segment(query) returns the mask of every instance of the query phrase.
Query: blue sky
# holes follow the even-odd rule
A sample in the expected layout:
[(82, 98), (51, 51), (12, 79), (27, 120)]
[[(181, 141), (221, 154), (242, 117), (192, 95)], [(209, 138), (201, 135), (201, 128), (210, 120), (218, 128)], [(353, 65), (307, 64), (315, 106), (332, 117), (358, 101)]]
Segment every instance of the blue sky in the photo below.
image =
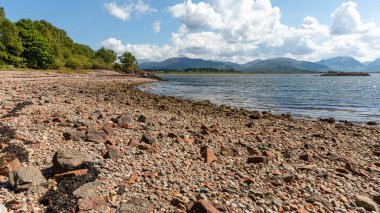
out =
[(118, 52), (131, 51), (140, 59), (157, 60), (178, 56), (198, 57), (239, 62), (245, 62), (259, 58), (290, 57), (299, 59), (312, 60), (343, 55), (347, 55), (355, 57), (362, 61), (371, 60), (380, 56), (379, 48), (380, 42), (377, 38), (380, 34), (380, 1), (370, 0), (351, 1), (333, 0), (306, 1), (302, 0), (197, 0), (190, 1), (176, 0), (69, 0), (62, 1), (54, 0), (1, 0), (0, 6), (4, 7), (9, 19), (16, 21), (22, 18), (44, 19), (63, 29), (77, 42), (89, 45), (95, 49), (105, 46)]

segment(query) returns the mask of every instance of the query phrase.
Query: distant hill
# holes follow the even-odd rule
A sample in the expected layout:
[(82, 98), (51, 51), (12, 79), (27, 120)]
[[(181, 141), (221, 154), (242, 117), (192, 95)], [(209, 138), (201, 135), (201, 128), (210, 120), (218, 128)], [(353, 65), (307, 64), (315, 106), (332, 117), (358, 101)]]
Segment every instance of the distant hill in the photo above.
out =
[(367, 64), (367, 71), (372, 72), (380, 72), (380, 59), (376, 59), (376, 60)]
[(302, 73), (323, 72), (330, 71), (331, 69), (329, 67), (315, 63), (311, 62), (303, 61), (299, 61), (294, 59), (288, 58), (276, 58), (274, 59), (270, 59), (250, 62), (243, 66), (242, 70), (247, 72), (270, 73), (282, 73), (286, 74), (297, 73)]
[(318, 62), (301, 61), (289, 58), (278, 58), (262, 60), (258, 59), (244, 64), (240, 64), (213, 60), (198, 59), (194, 59), (183, 57), (171, 58), (161, 62), (155, 62), (145, 61), (140, 63), (140, 68), (147, 70), (171, 70), (182, 71), (186, 69), (192, 69), (196, 68), (201, 69), (207, 68), (219, 70), (234, 70), (244, 72), (283, 74), (311, 73), (332, 71), (349, 72), (380, 72), (380, 59), (370, 62), (362, 63), (351, 57), (338, 57), (322, 60)]
[(167, 70), (182, 70), (190, 68), (205, 68), (220, 69), (225, 70), (232, 69), (232, 67), (227, 65), (229, 64), (225, 62), (220, 62), (201, 59), (193, 59), (184, 57), (181, 57), (177, 58), (170, 58), (164, 61), (160, 62), (145, 62), (140, 64), (140, 69), (158, 70), (162, 69)]
[(319, 64), (327, 66), (336, 71), (349, 72), (363, 72), (367, 71), (367, 67), (366, 65), (351, 57), (337, 57), (329, 59), (318, 61), (317, 63)]

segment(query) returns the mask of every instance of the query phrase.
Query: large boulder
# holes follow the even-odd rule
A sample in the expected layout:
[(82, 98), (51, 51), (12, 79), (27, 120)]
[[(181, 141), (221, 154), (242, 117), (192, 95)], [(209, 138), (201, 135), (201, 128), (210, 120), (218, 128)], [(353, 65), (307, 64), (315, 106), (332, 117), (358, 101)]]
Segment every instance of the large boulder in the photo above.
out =
[(60, 149), (54, 154), (53, 159), (53, 165), (52, 169), (54, 174), (64, 173), (65, 172), (77, 169), (80, 165), (86, 162), (90, 162), (91, 160), (87, 155), (78, 150), (72, 149)]
[(16, 192), (27, 191), (30, 187), (34, 186), (38, 186), (46, 182), (46, 180), (39, 169), (32, 165), (28, 165), (27, 167), (23, 167), (19, 169), (13, 171), (9, 174), (9, 178), (10, 184), (12, 187)]

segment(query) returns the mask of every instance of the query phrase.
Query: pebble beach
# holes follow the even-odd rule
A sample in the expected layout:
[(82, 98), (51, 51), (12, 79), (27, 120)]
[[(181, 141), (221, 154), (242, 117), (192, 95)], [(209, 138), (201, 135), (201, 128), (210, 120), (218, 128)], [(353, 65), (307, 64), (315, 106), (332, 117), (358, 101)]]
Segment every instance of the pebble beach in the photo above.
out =
[(214, 105), (208, 101), (198, 102), (150, 94), (139, 90), (134, 86), (155, 80), (105, 71), (77, 74), (66, 74), (39, 72), (0, 71), (0, 213), (11, 212), (122, 212), (130, 213), (145, 212), (243, 212), (379, 212), (380, 198), (380, 127), (374, 123), (365, 124), (341, 123), (328, 119), (317, 121), (294, 119), (289, 115), (273, 115), (268, 112), (259, 112)]

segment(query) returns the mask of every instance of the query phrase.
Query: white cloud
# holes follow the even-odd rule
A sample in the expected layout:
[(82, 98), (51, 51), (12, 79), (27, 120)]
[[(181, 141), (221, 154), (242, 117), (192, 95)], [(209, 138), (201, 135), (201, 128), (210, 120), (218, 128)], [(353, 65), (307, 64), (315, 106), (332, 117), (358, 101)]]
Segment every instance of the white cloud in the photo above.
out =
[(104, 5), (110, 14), (120, 19), (125, 21), (129, 20), (132, 13), (139, 14), (152, 13), (157, 11), (156, 9), (145, 3), (141, 0), (137, 0), (137, 3), (133, 3), (122, 6), (118, 5), (115, 1), (108, 3)]
[(129, 19), (131, 14), (133, 10), (133, 5), (122, 6), (118, 6), (115, 2), (105, 3), (105, 8), (107, 9), (110, 14), (120, 19), (125, 21)]
[(153, 31), (153, 32), (158, 33), (159, 33), (161, 29), (161, 25), (159, 21), (157, 21), (153, 23), (151, 27)]
[(134, 10), (135, 8), (136, 12), (141, 13), (158, 12), (157, 11), (155, 8), (150, 7), (150, 5), (146, 4), (141, 0), (138, 0), (134, 7)]
[(340, 7), (338, 8), (332, 13), (333, 23), (331, 30), (333, 34), (342, 34), (359, 33), (366, 32), (374, 28), (375, 24), (371, 22), (364, 22), (361, 17), (361, 15), (357, 9), (357, 3), (350, 1), (348, 2), (342, 3)]
[(105, 48), (114, 50), (115, 51), (120, 55), (127, 51), (132, 53), (133, 54), (139, 59), (161, 60), (166, 58), (175, 57), (178, 55), (177, 50), (178, 49), (168, 45), (160, 46), (148, 44), (142, 44), (138, 45), (126, 44), (127, 45), (122, 44), (122, 41), (115, 38), (109, 38), (102, 42), (102, 44)]
[(187, 0), (169, 8), (169, 12), (180, 21), (181, 25), (177, 32), (172, 32), (171, 43), (161, 47), (154, 45), (139, 45), (127, 44), (123, 45), (121, 41), (115, 39), (118, 45), (111, 45), (113, 40), (108, 40), (107, 45), (114, 48), (134, 51), (139, 59), (163, 60), (175, 56), (182, 56), (239, 62), (245, 62), (260, 58), (289, 57), (304, 60), (319, 60), (323, 58), (338, 56), (351, 56), (361, 60), (370, 60), (380, 57), (380, 28), (373, 23), (363, 20), (357, 8), (357, 4), (351, 1), (342, 3), (331, 15), (333, 23), (331, 26), (321, 24), (315, 17), (308, 16), (303, 19), (298, 27), (291, 27), (281, 23), (281, 9), (273, 6), (270, 0), (206, 0), (195, 2)]

